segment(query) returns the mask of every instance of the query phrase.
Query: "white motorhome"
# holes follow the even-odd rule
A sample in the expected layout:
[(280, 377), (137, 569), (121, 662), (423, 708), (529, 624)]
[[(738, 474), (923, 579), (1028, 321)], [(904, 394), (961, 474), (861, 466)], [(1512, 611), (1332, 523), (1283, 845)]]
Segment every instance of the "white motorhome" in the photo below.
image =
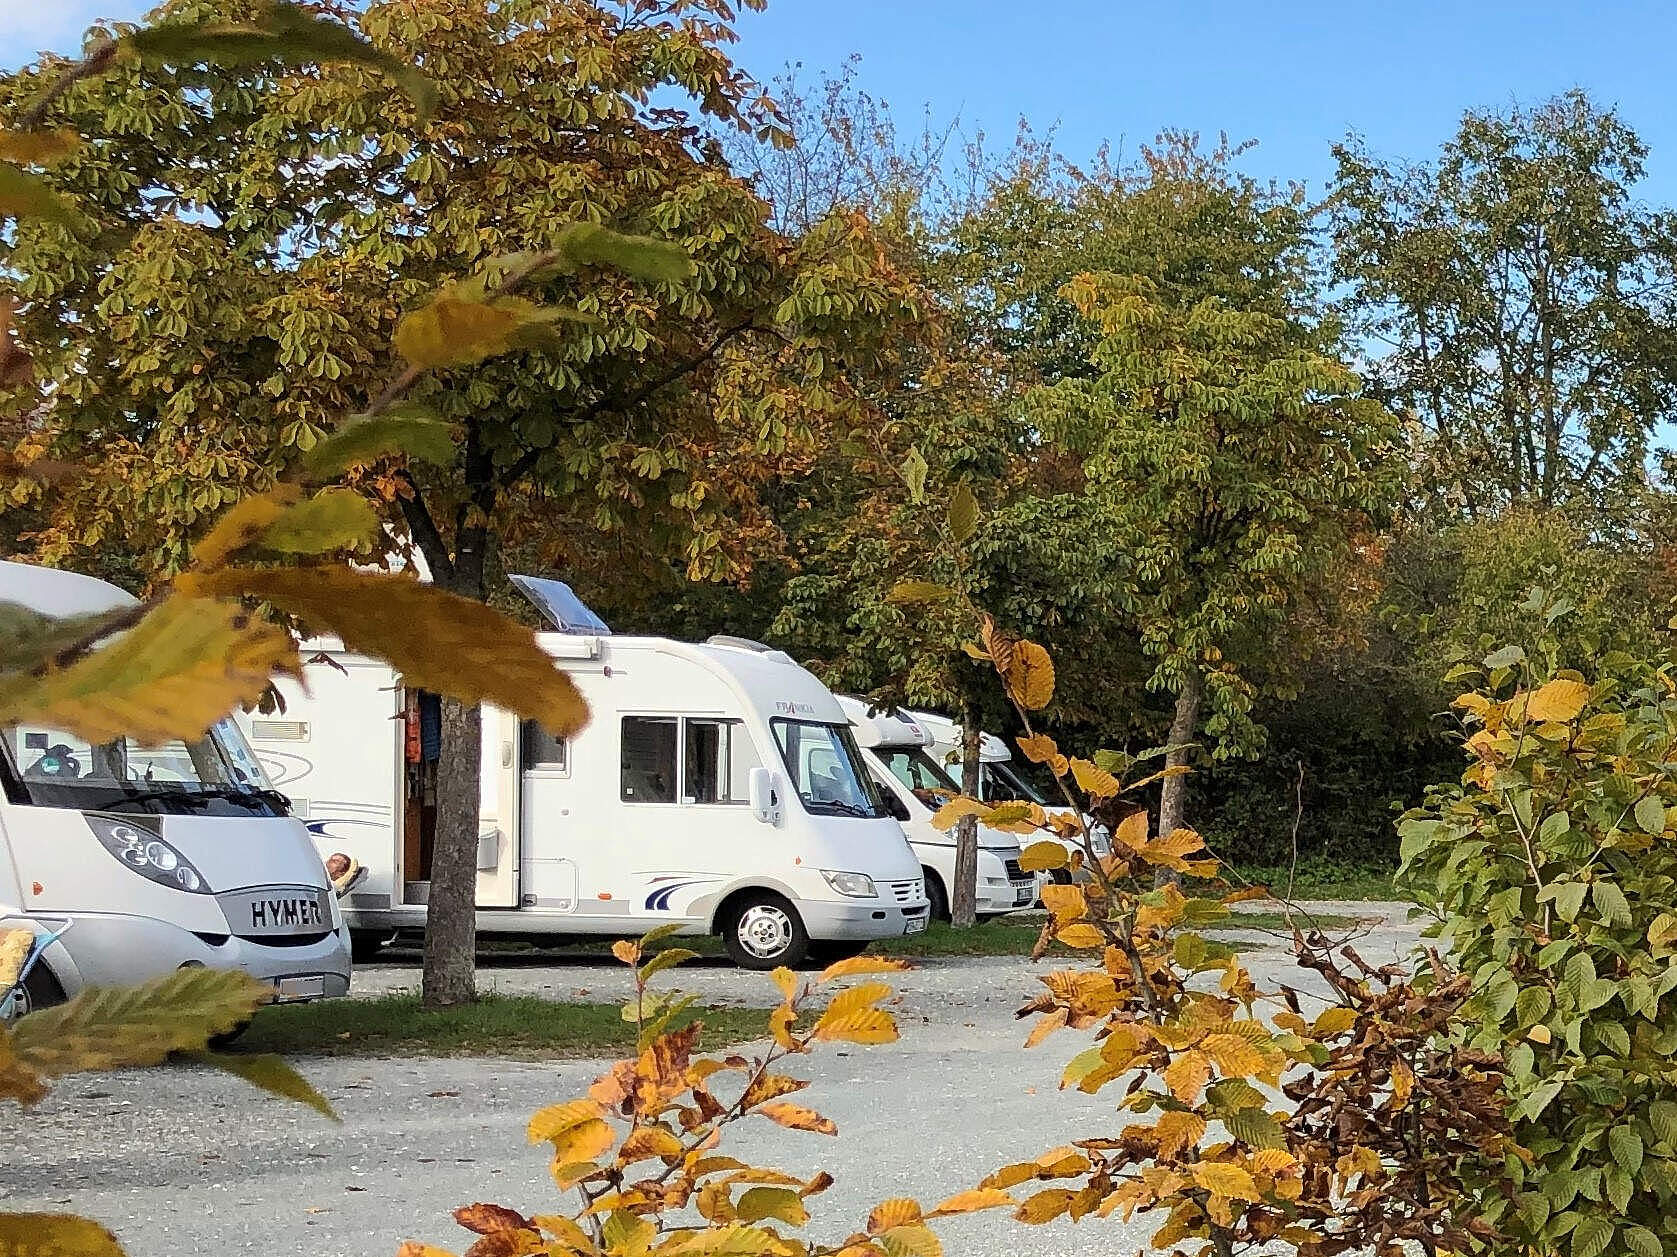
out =
[[(593, 717), (571, 740), (488, 705), (482, 710), (482, 765), (476, 921), (481, 934), (553, 939), (633, 935), (672, 921), (689, 933), (720, 933), (736, 964), (758, 969), (858, 953), (872, 940), (920, 931), (929, 917), (919, 863), (864, 769), (844, 712), (823, 685), (784, 653), (727, 637), (700, 644), (610, 634), (559, 582), (518, 580), (561, 632), (541, 633), (540, 641), (586, 697)], [(314, 834), (323, 854), (346, 853), (368, 873), (347, 898), (347, 912), (359, 955), (368, 955), (397, 933), (424, 929), (435, 821), (435, 766), (440, 740), (431, 696), (406, 688), (388, 666), (320, 640), (301, 687), (282, 680), (284, 715), (249, 720), (256, 752)]]
[[(954, 879), (956, 833), (937, 829), (930, 823), (937, 809), (961, 792), (944, 768), (928, 753), (933, 738), (924, 727), (904, 713), (872, 712), (867, 701), (844, 695), (838, 699), (853, 728), (870, 772), (904, 829), (923, 870), (933, 915), (947, 919)], [(988, 918), (1033, 905), (1038, 897), (1038, 878), (1020, 869), (1018, 839), (980, 825), (976, 897), (978, 915)]]
[[(227, 718), (196, 741), (148, 748), (126, 739), (95, 745), (66, 732), (27, 724), (0, 729), (0, 928), (24, 927), (42, 942), (13, 1011), (24, 1011), (72, 997), (86, 986), (132, 984), (188, 966), (240, 969), (274, 985), (280, 1001), (346, 995), (350, 978), (349, 940), (330, 881), (307, 831), (272, 789), (236, 723)], [(134, 605), (130, 595), (93, 577), (0, 561), (0, 599), (52, 617), (98, 614)]]
[[(1004, 740), (983, 731), (980, 735), (980, 773), (979, 798), (985, 802), (1025, 801), (1037, 803), (1051, 812), (1070, 812), (1063, 799), (1053, 799), (1013, 767), (1011, 751)], [(905, 713), (928, 731), (932, 738), (931, 753), (939, 763), (946, 766), (952, 777), (959, 778), (962, 752), (962, 727), (955, 721), (939, 714), (915, 711)], [(1110, 835), (1106, 828), (1085, 815), (1095, 855), (1106, 855), (1110, 850)], [(1058, 841), (1070, 851), (1080, 849), (1082, 845), (1075, 840), (1060, 839), (1046, 830), (1027, 841)], [(1048, 880), (1066, 881), (1071, 879), (1065, 870), (1055, 870)]]

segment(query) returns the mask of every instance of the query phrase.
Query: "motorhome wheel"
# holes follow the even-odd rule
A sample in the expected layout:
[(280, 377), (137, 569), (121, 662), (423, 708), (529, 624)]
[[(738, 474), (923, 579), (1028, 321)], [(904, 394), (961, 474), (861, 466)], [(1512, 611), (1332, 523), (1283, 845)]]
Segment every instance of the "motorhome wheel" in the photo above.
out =
[(724, 942), (731, 958), (739, 967), (755, 970), (769, 970), (781, 965), (793, 967), (803, 962), (809, 950), (809, 940), (803, 923), (793, 906), (780, 896), (765, 892), (744, 896), (734, 902), (723, 930)]
[(375, 962), (384, 947), (395, 938), (394, 932), (387, 931), (351, 930), (350, 934), (352, 962), (357, 965)]
[(939, 877), (929, 868), (922, 868), (925, 889), (929, 903), (929, 916), (932, 921), (948, 922), (952, 919), (947, 894)]
[(45, 964), (38, 961), (25, 977), (10, 1008), (10, 1019), (14, 1020), (28, 1013), (42, 1010), (65, 1002), (66, 996), (60, 984)]

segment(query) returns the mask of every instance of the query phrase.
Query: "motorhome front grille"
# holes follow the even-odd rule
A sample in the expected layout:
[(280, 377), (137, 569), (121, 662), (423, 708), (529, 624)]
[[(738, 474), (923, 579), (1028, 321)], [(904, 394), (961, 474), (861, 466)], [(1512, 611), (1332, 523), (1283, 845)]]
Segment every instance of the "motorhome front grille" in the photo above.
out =
[(1012, 881), (1026, 880), (1028, 876), (1022, 868), (1018, 860), (1014, 859), (1005, 860), (1005, 867), (1008, 878)]
[(922, 879), (915, 879), (890, 883), (890, 892), (895, 901), (901, 903), (907, 903), (919, 900), (924, 897)]

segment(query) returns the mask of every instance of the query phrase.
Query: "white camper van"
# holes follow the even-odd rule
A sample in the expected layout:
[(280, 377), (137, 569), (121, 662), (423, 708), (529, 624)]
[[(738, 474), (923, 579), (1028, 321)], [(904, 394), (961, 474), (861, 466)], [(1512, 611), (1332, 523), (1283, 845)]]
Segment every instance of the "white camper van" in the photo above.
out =
[[(931, 733), (903, 712), (870, 714), (867, 701), (843, 695), (839, 700), (854, 729), (869, 769), (903, 827), (923, 870), (934, 916), (948, 918), (951, 888), (954, 884), (955, 832), (934, 829), (930, 821), (938, 808), (961, 792), (944, 768), (930, 755)], [(1020, 869), (1018, 839), (981, 826), (978, 833), (977, 913), (984, 918), (1030, 907), (1038, 899), (1038, 878)]]
[[(613, 635), (596, 621), (577, 625), (574, 599), (561, 584), (521, 579), (518, 583), (563, 631), (539, 638), (587, 699), (593, 718), (578, 736), (566, 741), (494, 707), (484, 707), (476, 924), (483, 935), (556, 938), (633, 935), (672, 921), (692, 933), (719, 933), (737, 964), (758, 969), (858, 953), (872, 940), (922, 931), (929, 917), (919, 863), (863, 767), (844, 712), (818, 680), (783, 653), (725, 637), (701, 644)], [(251, 739), (278, 788), (287, 793), (326, 855), (343, 852), (369, 871), (346, 901), (352, 936), (365, 956), (399, 932), (423, 930), (428, 896), (439, 732), (430, 696), (406, 689), (388, 667), (323, 640), (309, 645), (326, 658), (306, 666), (307, 690), (282, 680), (285, 714), (250, 720)]]
[[(349, 942), (329, 879), (308, 833), (271, 788), (235, 722), (228, 718), (197, 741), (148, 748), (126, 739), (94, 746), (64, 731), (29, 725), (0, 728), (0, 927), (28, 927), (45, 943), (29, 972), (15, 1010), (24, 1011), (73, 996), (85, 986), (134, 983), (189, 966), (241, 969), (275, 985), (277, 999), (293, 1000), (346, 995), (350, 976)], [(0, 599), (55, 617), (108, 612), (134, 603), (128, 594), (96, 578), (0, 561)]]
[[(1037, 803), (1051, 812), (1070, 812), (1063, 799), (1053, 799), (1013, 767), (1011, 751), (1003, 740), (989, 733), (980, 733), (980, 799), (985, 802), (1025, 801)], [(962, 751), (962, 727), (955, 721), (939, 714), (916, 711), (905, 713), (932, 736), (931, 754), (955, 779), (959, 776)], [(1104, 856), (1110, 852), (1110, 835), (1105, 826), (1086, 816), (1094, 854)], [(1058, 841), (1070, 851), (1082, 848), (1079, 841), (1060, 839), (1046, 830), (1027, 841)], [(1071, 876), (1063, 869), (1054, 872), (1045, 880), (1068, 881)]]

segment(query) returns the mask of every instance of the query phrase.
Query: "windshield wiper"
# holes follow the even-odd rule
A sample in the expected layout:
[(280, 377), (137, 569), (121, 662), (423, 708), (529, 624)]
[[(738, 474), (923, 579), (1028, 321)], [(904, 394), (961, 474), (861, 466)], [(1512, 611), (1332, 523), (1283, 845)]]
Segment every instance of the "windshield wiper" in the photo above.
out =
[(844, 814), (864, 818), (875, 818), (877, 813), (860, 805), (841, 800), (808, 800), (809, 805), (816, 807), (835, 809)]
[(284, 795), (270, 789), (257, 789), (220, 785), (204, 785), (193, 788), (156, 788), (138, 791), (125, 791), (107, 807), (130, 803), (164, 802), (205, 803), (213, 799), (225, 800), (253, 807), (260, 804), (282, 815), (290, 815), (290, 802)]

